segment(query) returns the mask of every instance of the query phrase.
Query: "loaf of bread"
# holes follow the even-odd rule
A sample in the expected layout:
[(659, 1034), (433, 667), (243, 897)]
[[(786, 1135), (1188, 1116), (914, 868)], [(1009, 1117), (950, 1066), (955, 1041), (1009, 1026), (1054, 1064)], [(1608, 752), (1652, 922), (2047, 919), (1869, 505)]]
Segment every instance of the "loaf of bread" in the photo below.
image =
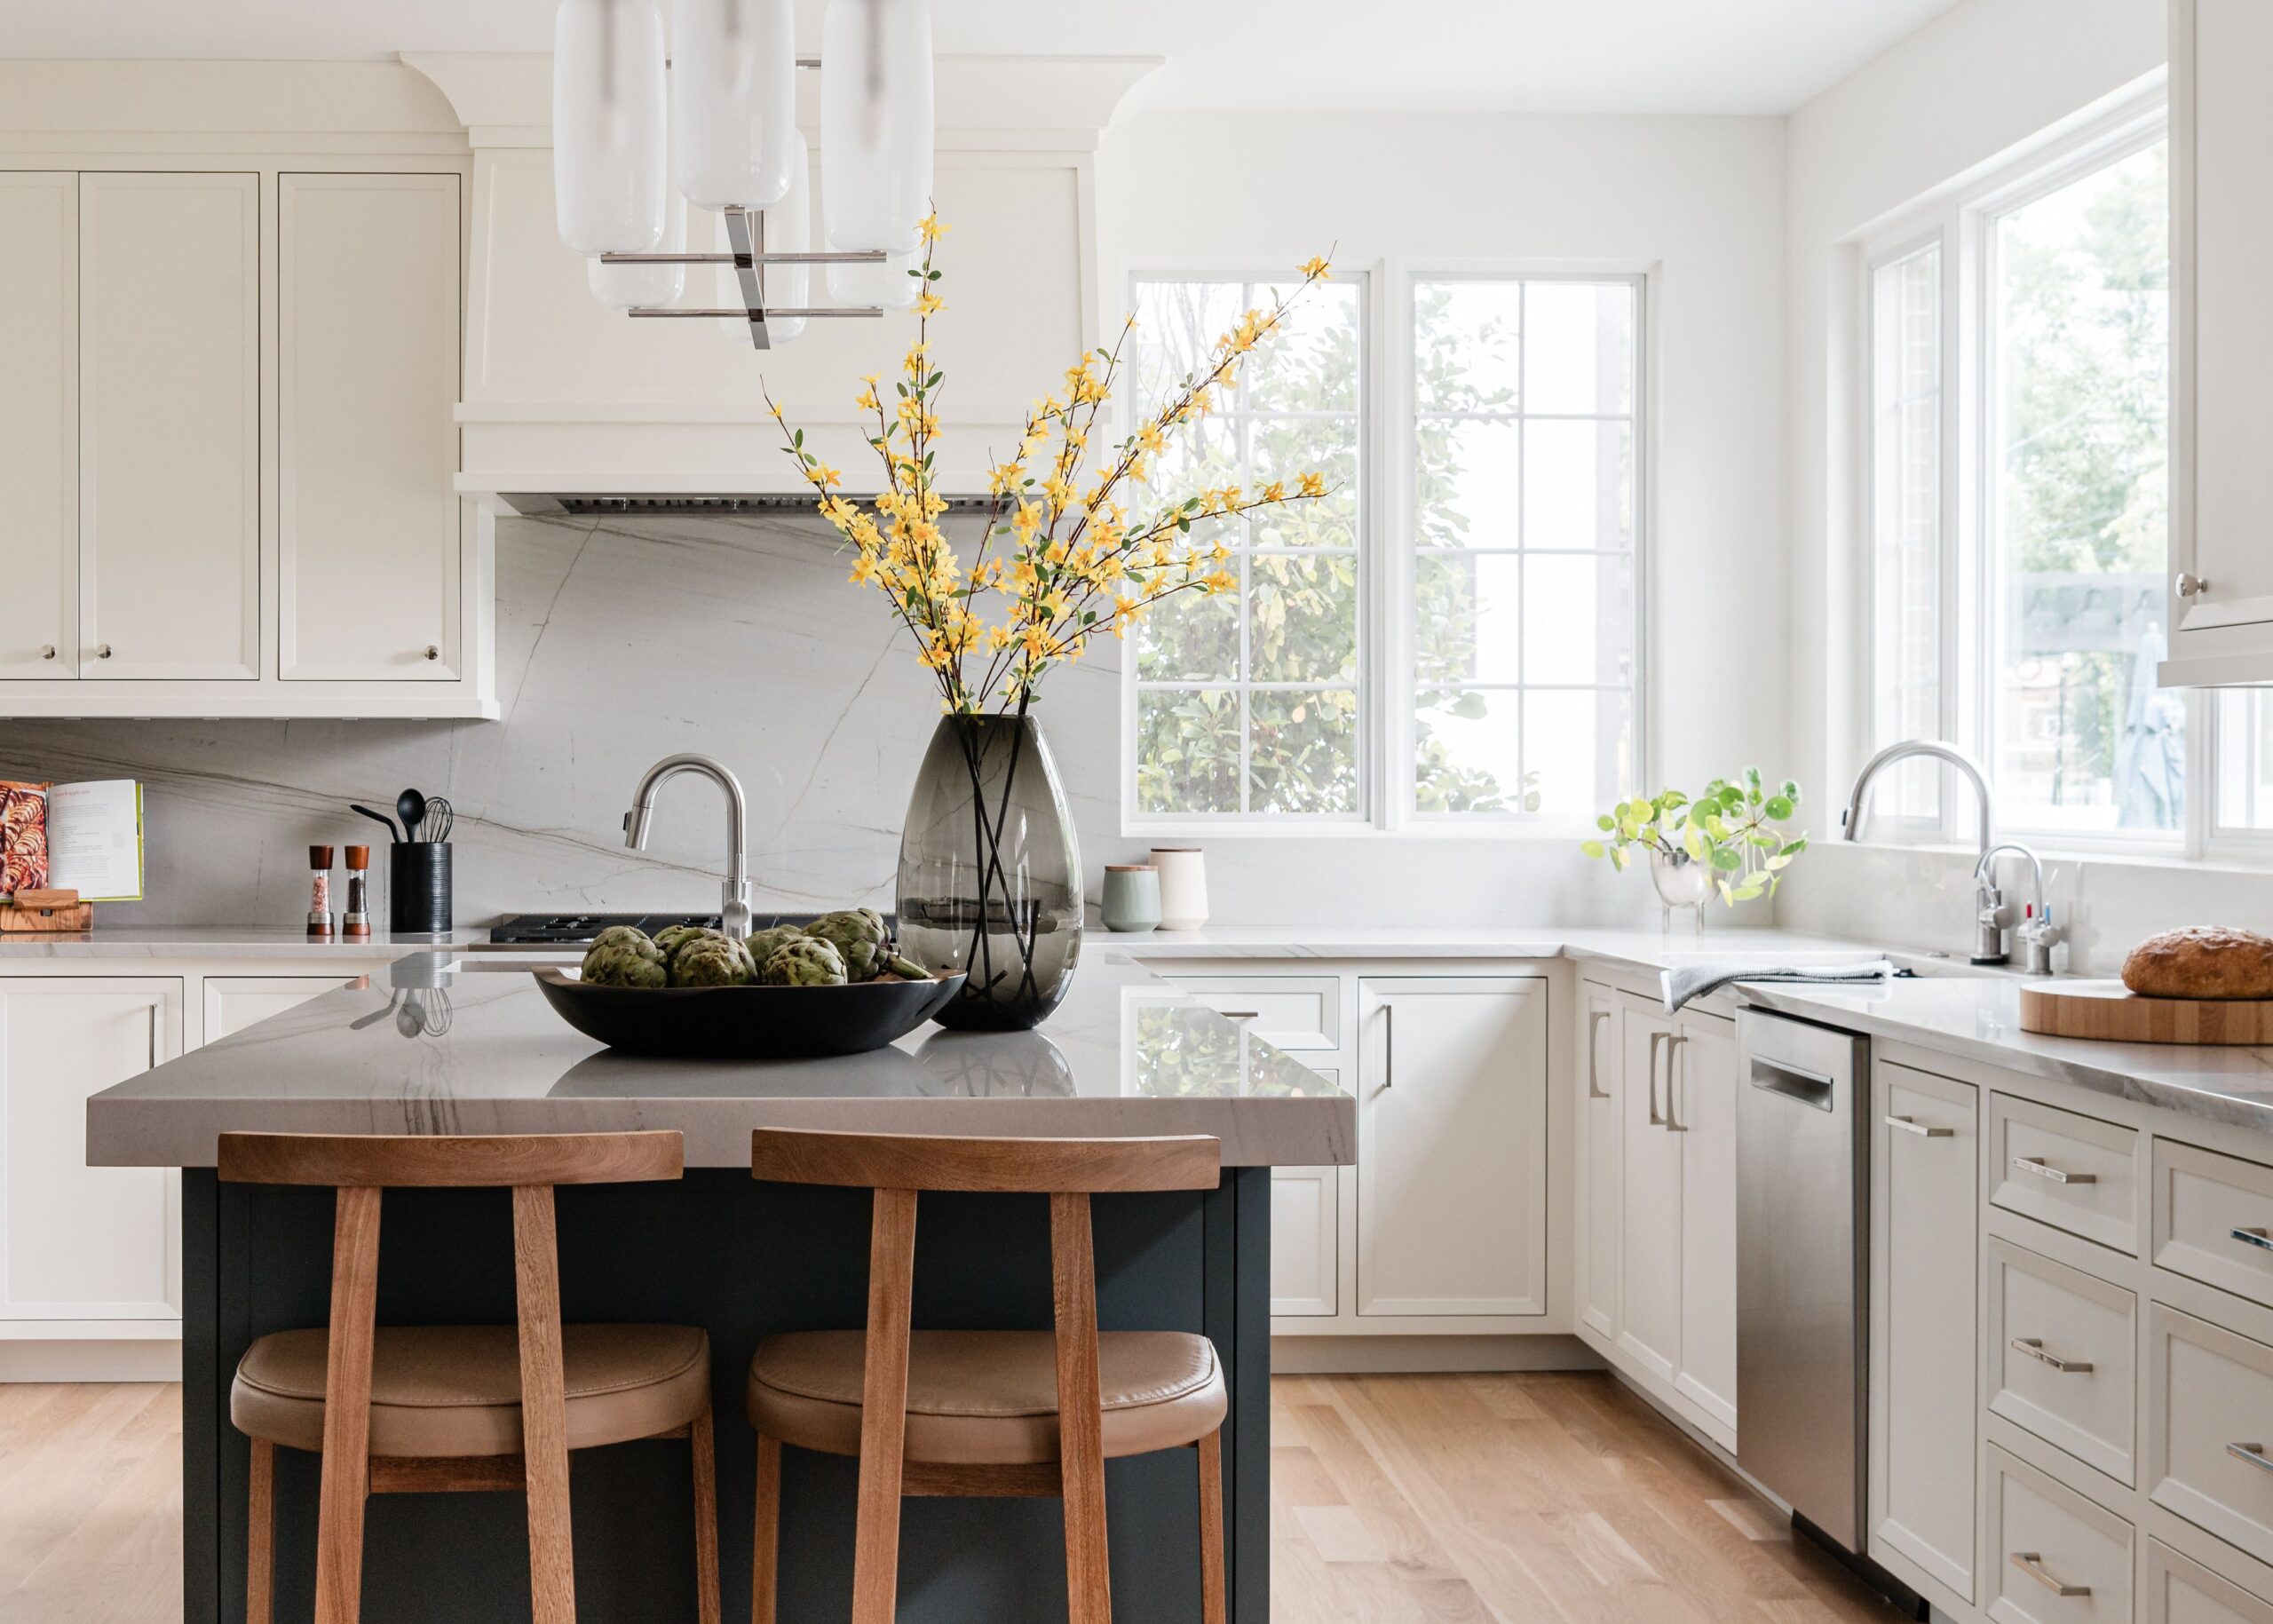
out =
[(2139, 944), (2127, 956), (2121, 969), (2122, 982), (2133, 993), (2146, 996), (2221, 1000), (2273, 998), (2273, 939), (2228, 927), (2190, 927), (2160, 933)]

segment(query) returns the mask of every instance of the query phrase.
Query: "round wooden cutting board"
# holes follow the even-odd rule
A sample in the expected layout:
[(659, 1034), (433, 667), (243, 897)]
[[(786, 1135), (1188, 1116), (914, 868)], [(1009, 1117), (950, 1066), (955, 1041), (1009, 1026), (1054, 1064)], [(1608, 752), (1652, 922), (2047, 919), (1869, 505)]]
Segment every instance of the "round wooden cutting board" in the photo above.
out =
[(2273, 1045), (2273, 1000), (2206, 1000), (2142, 996), (2129, 991), (2119, 980), (2087, 980), (2024, 986), (2020, 998), (2020, 1026), (2030, 1033), (2101, 1041), (2201, 1045)]

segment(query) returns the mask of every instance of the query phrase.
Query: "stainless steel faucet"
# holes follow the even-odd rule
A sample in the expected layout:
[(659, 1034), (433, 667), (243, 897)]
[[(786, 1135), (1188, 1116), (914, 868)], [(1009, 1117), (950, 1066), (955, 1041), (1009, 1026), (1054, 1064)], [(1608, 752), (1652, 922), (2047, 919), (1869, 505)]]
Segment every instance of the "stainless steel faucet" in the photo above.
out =
[(2032, 908), (2015, 930), (2015, 936), (2024, 948), (2024, 970), (2030, 975), (2051, 976), (2051, 948), (2060, 939), (2045, 898), (2042, 863), (2032, 849), (2016, 842), (2003, 842), (1989, 849), (1977, 860), (1975, 877), (1982, 910), (1978, 923), (1983, 933), (2001, 932), (2004, 923), (2004, 902), (2001, 890), (1995, 884), (1994, 859), (2003, 852), (2016, 852), (2029, 860), (2032, 877)]
[(1915, 757), (1930, 757), (1953, 765), (1975, 789), (1979, 804), (1979, 857), (1976, 869), (1976, 938), (1970, 961), (1979, 966), (2008, 963), (2000, 921), (2001, 899), (1986, 871), (1992, 849), (1992, 796), (1982, 771), (1968, 755), (1951, 743), (1935, 741), (1905, 741), (1885, 747), (1870, 758), (1857, 776), (1842, 820), (1842, 839), (1851, 842), (1858, 839), (1870, 788), (1876, 776), (1889, 764)]
[(722, 886), (721, 925), (726, 934), (738, 941), (748, 937), (752, 924), (751, 891), (747, 869), (746, 799), (735, 773), (711, 757), (697, 754), (678, 754), (663, 758), (647, 770), (637, 787), (632, 806), (623, 819), (627, 848), (644, 851), (656, 792), (662, 782), (680, 773), (692, 772), (709, 778), (719, 785), (727, 800), (729, 852), (726, 875)]

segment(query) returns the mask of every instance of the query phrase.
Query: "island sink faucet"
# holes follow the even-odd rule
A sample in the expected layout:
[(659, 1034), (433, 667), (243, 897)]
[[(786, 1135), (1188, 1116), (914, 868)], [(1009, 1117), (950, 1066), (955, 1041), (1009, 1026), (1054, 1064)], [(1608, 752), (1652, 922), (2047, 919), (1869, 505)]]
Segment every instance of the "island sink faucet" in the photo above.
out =
[(726, 935), (738, 941), (748, 938), (752, 925), (751, 891), (747, 870), (746, 798), (735, 773), (711, 757), (697, 754), (678, 754), (663, 758), (647, 770), (638, 785), (631, 807), (623, 819), (626, 847), (644, 852), (656, 792), (662, 782), (685, 772), (709, 777), (719, 785), (727, 800), (728, 852), (726, 874), (722, 885), (721, 925)]
[(1979, 856), (1976, 865), (1976, 938), (1969, 962), (1979, 966), (2008, 963), (2000, 915), (2002, 899), (1995, 886), (1989, 862), (1994, 845), (1992, 835), (1992, 797), (1984, 774), (1973, 759), (1952, 744), (1936, 741), (1905, 741), (1885, 747), (1871, 757), (1857, 774), (1842, 820), (1842, 838), (1849, 843), (1858, 839), (1870, 788), (1876, 776), (1889, 764), (1914, 757), (1932, 757), (1952, 765), (1972, 785), (1979, 804)]

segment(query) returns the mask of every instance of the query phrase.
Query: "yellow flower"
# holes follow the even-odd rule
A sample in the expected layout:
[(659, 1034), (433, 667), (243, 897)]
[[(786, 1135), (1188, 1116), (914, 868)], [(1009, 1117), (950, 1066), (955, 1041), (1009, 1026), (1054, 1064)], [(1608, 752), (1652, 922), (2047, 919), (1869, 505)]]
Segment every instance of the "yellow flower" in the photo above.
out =
[(1285, 501), (1285, 488), (1282, 481), (1271, 481), (1263, 489), (1260, 500), (1263, 503), (1277, 503)]
[(935, 212), (919, 222), (919, 231), (923, 241), (927, 242), (935, 242), (951, 231), (952, 226), (940, 221)]
[(1329, 280), (1331, 275), (1329, 263), (1323, 257), (1314, 257), (1298, 267), (1301, 273), (1308, 280)]
[(1157, 424), (1147, 424), (1139, 432), (1137, 438), (1140, 447), (1148, 453), (1159, 455), (1165, 451), (1166, 437)]
[(1303, 497), (1319, 497), (1326, 494), (1325, 482), (1322, 474), (1313, 471), (1302, 474), (1299, 484), (1299, 495)]
[(774, 402), (770, 405), (771, 415), (778, 420), (783, 419), (785, 408), (781, 403)]
[(927, 288), (918, 297), (913, 307), (918, 316), (927, 316), (944, 309), (944, 301), (934, 292)]
[(824, 463), (816, 463), (809, 467), (808, 478), (815, 485), (825, 488), (841, 482), (842, 475), (840, 471)]

